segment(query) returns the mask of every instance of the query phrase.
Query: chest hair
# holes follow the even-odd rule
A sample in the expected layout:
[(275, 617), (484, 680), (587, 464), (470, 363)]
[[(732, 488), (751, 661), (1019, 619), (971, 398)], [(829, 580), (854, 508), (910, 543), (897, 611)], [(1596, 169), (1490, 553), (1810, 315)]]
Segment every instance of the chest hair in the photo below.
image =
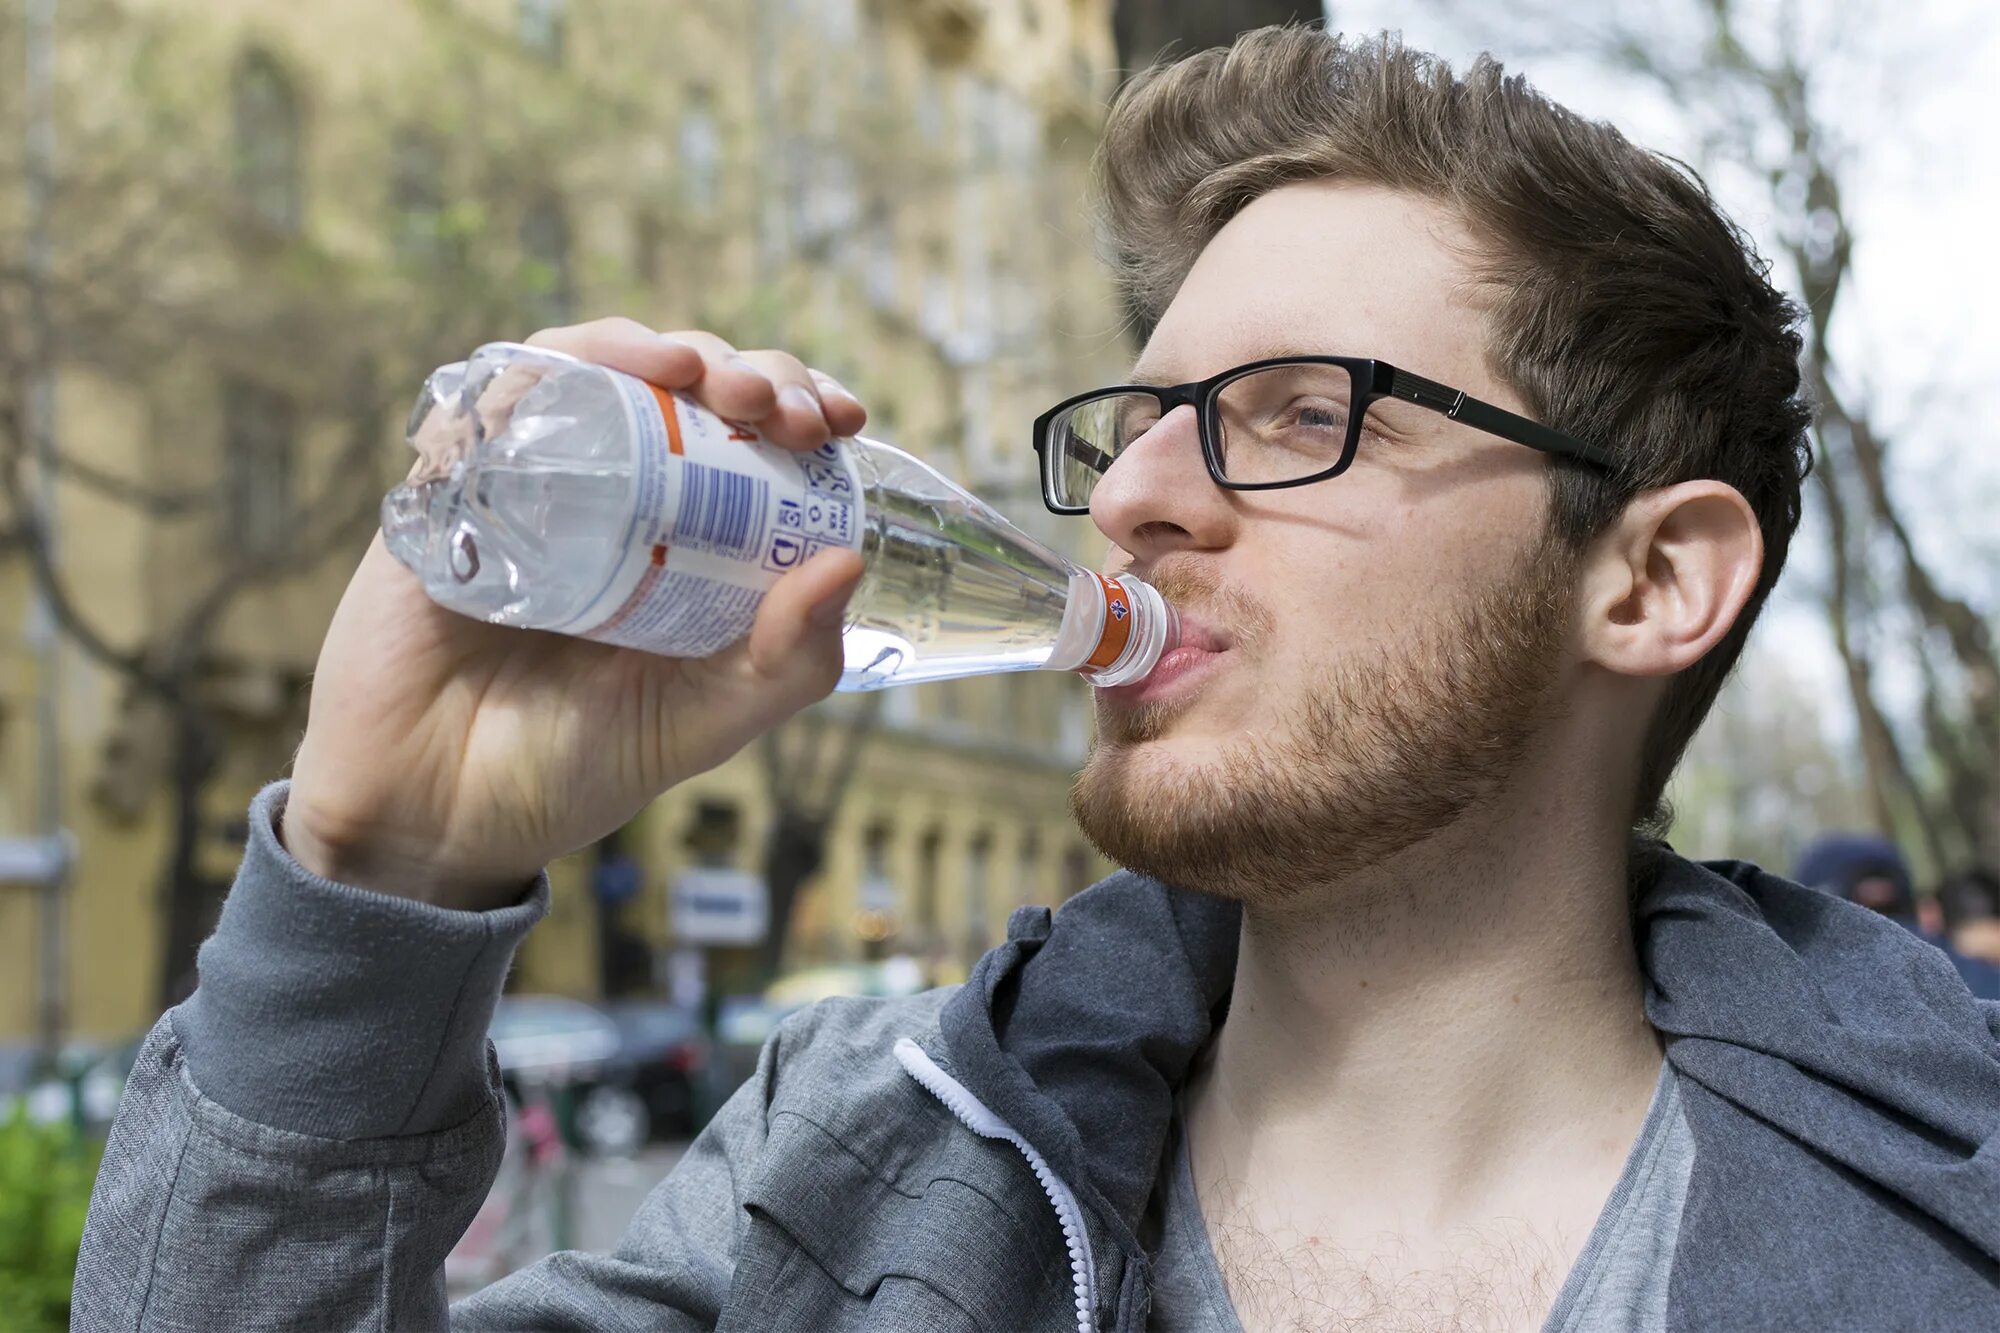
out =
[(1246, 1333), (1512, 1333), (1539, 1330), (1567, 1274), (1573, 1250), (1556, 1235), (1543, 1235), (1519, 1220), (1503, 1220), (1453, 1233), (1448, 1244), (1416, 1253), (1401, 1236), (1382, 1236), (1371, 1246), (1342, 1246), (1327, 1238), (1288, 1232), (1270, 1236), (1237, 1219), (1212, 1227), (1211, 1237), (1227, 1291)]

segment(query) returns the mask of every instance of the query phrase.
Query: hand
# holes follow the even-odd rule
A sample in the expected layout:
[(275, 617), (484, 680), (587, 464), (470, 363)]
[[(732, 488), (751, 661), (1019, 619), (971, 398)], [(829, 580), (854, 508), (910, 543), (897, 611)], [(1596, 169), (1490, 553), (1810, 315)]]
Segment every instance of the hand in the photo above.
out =
[[(378, 533), (345, 592), (322, 647), (282, 831), (290, 851), (311, 871), (345, 883), (460, 908), (488, 908), (513, 901), (547, 862), (618, 829), (663, 790), (722, 762), (760, 734), (832, 691), (842, 666), (840, 618), (863, 570), (854, 551), (827, 551), (785, 576), (767, 593), (747, 639), (705, 660), (669, 658), (551, 633), (491, 625), (446, 610), (430, 600), (417, 578), (388, 553)], [(722, 416), (752, 423), (772, 442), (803, 452), (862, 428), (866, 411), (838, 384), (780, 351), (742, 353), (709, 332), (655, 333), (631, 320), (609, 319), (535, 334), (528, 342), (608, 366), (687, 395)]]

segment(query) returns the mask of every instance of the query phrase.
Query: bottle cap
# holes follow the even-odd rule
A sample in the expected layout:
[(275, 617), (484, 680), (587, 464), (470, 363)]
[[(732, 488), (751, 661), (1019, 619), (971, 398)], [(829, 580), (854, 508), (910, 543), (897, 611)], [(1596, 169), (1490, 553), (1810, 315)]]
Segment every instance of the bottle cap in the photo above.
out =
[(1093, 685), (1104, 687), (1131, 683), (1150, 673), (1162, 655), (1179, 644), (1179, 617), (1155, 588), (1131, 575), (1122, 575), (1113, 580), (1094, 574), (1104, 599), (1104, 614), (1099, 641), (1080, 669)]

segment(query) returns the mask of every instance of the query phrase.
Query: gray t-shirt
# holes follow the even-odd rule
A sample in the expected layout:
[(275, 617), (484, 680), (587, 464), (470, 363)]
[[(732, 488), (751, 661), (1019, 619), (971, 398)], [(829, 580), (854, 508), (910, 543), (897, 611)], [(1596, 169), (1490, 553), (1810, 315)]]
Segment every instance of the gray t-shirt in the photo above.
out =
[[(1543, 1325), (1543, 1333), (1659, 1333), (1665, 1328), (1669, 1276), (1694, 1158), (1694, 1142), (1682, 1110), (1678, 1079), (1665, 1061), (1649, 1109), (1620, 1177)], [(1183, 1120), (1178, 1103), (1152, 1204), (1160, 1232), (1148, 1333), (1242, 1333), (1209, 1242), (1194, 1187)]]

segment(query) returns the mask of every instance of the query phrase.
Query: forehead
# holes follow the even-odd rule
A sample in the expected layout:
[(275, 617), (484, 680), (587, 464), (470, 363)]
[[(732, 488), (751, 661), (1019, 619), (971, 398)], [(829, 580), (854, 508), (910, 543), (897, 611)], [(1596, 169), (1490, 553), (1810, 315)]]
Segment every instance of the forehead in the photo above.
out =
[(1444, 208), (1419, 197), (1376, 187), (1320, 181), (1293, 184), (1263, 195), (1242, 210), (1203, 249), (1133, 369), (1141, 382), (1187, 382), (1257, 358), (1293, 354), (1347, 355), (1378, 358), (1469, 390), (1486, 381), (1483, 371), (1484, 327), (1472, 298), (1471, 237)]

